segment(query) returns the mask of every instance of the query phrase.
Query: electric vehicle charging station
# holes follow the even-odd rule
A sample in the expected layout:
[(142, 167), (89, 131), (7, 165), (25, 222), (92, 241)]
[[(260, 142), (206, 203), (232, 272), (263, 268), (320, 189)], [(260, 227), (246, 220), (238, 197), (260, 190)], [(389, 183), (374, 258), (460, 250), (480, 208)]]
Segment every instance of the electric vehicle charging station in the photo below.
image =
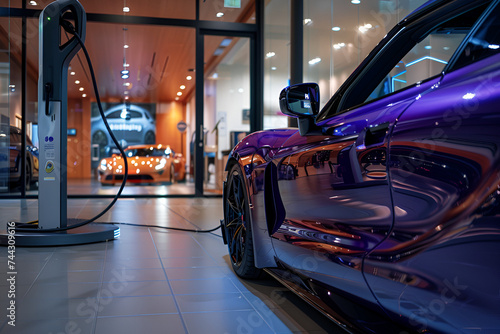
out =
[[(71, 60), (81, 48), (81, 44), (85, 40), (86, 24), (86, 14), (81, 4), (76, 0), (58, 0), (48, 5), (41, 13), (39, 21), (39, 67), (38, 100), (39, 156), (39, 164), (40, 168), (38, 200), (38, 227), (32, 231), (15, 232), (17, 246), (46, 246), (79, 244), (112, 240), (119, 236), (119, 227), (111, 224), (98, 224), (90, 223), (74, 228), (70, 228), (85, 219), (67, 219), (67, 82), (68, 68)], [(69, 35), (63, 26), (71, 20), (73, 21), (74, 31), (79, 37)], [(0, 244), (7, 245), (7, 230), (0, 230)], [(68, 35), (68, 42), (62, 43), (62, 34)]]

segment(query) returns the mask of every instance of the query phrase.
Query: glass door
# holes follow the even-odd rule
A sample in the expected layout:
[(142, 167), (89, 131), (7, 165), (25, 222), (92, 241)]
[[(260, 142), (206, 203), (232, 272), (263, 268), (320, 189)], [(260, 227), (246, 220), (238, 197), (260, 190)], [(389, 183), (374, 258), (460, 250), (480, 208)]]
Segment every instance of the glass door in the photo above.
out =
[(250, 132), (251, 108), (251, 62), (250, 51), (251, 39), (246, 37), (237, 37), (204, 35), (204, 68), (203, 131), (203, 194), (222, 194), (223, 173), (230, 150), (246, 135)]

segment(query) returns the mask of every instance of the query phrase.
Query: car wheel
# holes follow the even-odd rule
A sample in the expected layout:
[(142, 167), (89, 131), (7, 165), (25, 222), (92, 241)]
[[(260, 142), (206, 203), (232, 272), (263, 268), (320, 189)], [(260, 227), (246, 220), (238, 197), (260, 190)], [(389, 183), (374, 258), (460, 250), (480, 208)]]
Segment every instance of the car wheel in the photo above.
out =
[(231, 168), (226, 187), (226, 191), (227, 195), (224, 225), (226, 240), (227, 240), (231, 263), (234, 271), (239, 276), (243, 278), (257, 278), (260, 274), (261, 270), (255, 267), (253, 247), (253, 242), (251, 230), (251, 222), (247, 195), (243, 175), (240, 167), (236, 164)]
[(155, 144), (156, 142), (155, 133), (151, 131), (148, 131), (145, 135), (144, 139), (144, 143), (147, 144)]
[(171, 164), (170, 171), (170, 182), (173, 183), (171, 184), (176, 183), (175, 174), (175, 168), (174, 164)]
[(99, 144), (100, 147), (105, 147), (107, 144), (108, 146), (108, 140), (106, 135), (103, 131), (99, 130), (92, 135), (92, 143), (95, 144)]
[(27, 160), (25, 169), (25, 186), (26, 191), (32, 190), (31, 189), (31, 181), (32, 183), (31, 168), (29, 163)]

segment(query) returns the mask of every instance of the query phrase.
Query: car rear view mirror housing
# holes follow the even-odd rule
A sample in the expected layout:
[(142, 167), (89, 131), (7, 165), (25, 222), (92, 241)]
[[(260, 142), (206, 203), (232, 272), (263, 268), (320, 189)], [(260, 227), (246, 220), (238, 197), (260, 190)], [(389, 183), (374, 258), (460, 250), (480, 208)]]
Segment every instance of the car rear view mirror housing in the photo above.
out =
[(280, 108), (283, 113), (289, 116), (301, 118), (306, 117), (315, 117), (319, 111), (319, 86), (315, 83), (303, 83), (284, 88), (280, 94), (279, 101), (280, 99)]

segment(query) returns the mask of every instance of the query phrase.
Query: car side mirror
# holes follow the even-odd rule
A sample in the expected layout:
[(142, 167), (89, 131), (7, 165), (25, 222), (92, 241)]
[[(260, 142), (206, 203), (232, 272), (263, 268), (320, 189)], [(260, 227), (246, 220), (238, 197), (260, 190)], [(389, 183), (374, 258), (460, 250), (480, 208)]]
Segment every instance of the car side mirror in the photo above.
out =
[(279, 98), (281, 111), (288, 116), (301, 118), (304, 117), (316, 116), (319, 111), (319, 86), (315, 83), (303, 83), (301, 84), (293, 85), (285, 88), (282, 91)]

